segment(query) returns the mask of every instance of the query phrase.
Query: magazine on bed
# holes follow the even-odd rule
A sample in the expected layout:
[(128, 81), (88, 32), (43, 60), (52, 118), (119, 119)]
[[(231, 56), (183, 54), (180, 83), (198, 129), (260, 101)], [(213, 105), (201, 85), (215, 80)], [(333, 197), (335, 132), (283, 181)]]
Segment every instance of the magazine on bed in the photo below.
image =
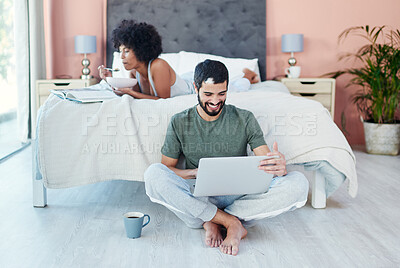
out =
[(105, 100), (116, 98), (118, 97), (116, 94), (109, 90), (102, 90), (87, 88), (80, 88), (80, 89), (58, 90), (51, 90), (51, 94), (52, 93), (59, 97), (63, 99), (74, 101), (81, 103), (85, 103), (102, 102)]

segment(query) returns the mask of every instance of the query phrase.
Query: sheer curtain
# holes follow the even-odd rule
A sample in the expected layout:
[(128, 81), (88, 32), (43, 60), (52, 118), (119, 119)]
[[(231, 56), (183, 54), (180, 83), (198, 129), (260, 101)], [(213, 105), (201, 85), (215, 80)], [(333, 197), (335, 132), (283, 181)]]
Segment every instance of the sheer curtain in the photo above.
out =
[[(44, 27), (43, 6), (43, 0), (14, 0), (15, 13), (14, 18), (16, 54), (16, 68), (18, 95), (18, 106), (17, 111), (19, 130), (19, 137), (22, 142), (27, 142), (31, 134), (31, 125), (33, 128), (36, 124), (36, 80), (46, 78), (45, 57)], [(32, 134), (35, 133), (33, 129)]]

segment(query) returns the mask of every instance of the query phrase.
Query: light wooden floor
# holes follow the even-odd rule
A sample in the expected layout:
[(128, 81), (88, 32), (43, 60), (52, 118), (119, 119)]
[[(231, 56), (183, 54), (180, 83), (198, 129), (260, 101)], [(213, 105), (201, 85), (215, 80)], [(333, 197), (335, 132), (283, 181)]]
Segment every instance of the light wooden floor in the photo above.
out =
[(3, 121), (0, 120), (0, 159), (6, 156), (21, 147), (21, 143), (17, 134), (18, 132), (18, 123), (16, 118), (11, 120)]
[[(161, 205), (153, 204), (145, 194), (143, 184), (139, 182), (115, 181), (67, 189), (48, 191), (48, 208), (32, 208), (31, 171), (31, 147), (0, 165), (0, 267), (187, 267), (400, 267), (400, 157), (374, 156), (356, 150), (359, 194), (355, 200), (348, 196), (345, 184), (328, 200), (326, 209), (318, 210), (311, 208), (310, 203), (298, 210), (261, 222), (249, 230), (248, 236), (242, 241), (239, 254), (235, 257), (222, 254), (218, 249), (207, 248), (204, 243), (204, 231), (187, 228), (176, 216)], [(151, 223), (143, 230), (141, 239), (131, 240), (125, 237), (122, 214), (127, 211), (141, 211), (151, 215)]]

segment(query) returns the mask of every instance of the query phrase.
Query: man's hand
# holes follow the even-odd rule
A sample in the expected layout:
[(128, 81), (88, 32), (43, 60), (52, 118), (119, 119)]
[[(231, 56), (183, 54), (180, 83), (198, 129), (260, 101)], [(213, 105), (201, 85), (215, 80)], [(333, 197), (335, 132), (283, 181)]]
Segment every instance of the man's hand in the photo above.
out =
[(274, 174), (278, 176), (283, 176), (287, 174), (286, 165), (286, 161), (284, 155), (278, 151), (278, 147), (277, 142), (274, 142), (273, 147), (273, 151), (268, 153), (267, 152), (267, 156), (275, 156), (273, 155), (279, 156), (279, 158), (273, 159), (268, 159), (260, 161), (260, 164), (259, 169), (263, 170), (267, 173)]
[(184, 179), (196, 179), (197, 175), (197, 173), (198, 169), (179, 169), (175, 167), (171, 166), (166, 166), (173, 171), (179, 176)]
[(196, 169), (192, 169), (188, 170), (189, 172), (188, 180), (189, 179), (196, 179), (198, 170), (196, 167)]
[(178, 163), (178, 159), (171, 158), (164, 155), (162, 155), (162, 158), (161, 163), (168, 167), (168, 168), (174, 172), (179, 176), (184, 179), (194, 179), (197, 177), (197, 173), (198, 169), (184, 169), (184, 170), (176, 168), (176, 166)]

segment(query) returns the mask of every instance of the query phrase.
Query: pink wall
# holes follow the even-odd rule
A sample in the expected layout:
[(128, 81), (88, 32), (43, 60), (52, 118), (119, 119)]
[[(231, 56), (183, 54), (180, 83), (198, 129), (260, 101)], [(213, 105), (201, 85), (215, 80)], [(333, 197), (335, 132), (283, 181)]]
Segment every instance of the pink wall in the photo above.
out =
[(44, 0), (45, 16), (45, 31), (46, 53), (47, 79), (54, 79), (61, 75), (68, 75), (74, 78), (80, 78), (82, 66), (81, 62), (83, 55), (74, 53), (74, 35), (95, 35), (97, 38), (97, 53), (87, 55), (91, 63), (89, 67), (92, 75), (98, 76), (97, 66), (104, 63), (106, 33), (105, 29), (106, 22), (105, 18), (106, 6), (106, 0), (67, 0)]
[[(303, 33), (305, 38), (304, 45), (304, 52), (295, 54), (298, 64), (302, 69), (302, 77), (318, 77), (325, 73), (351, 66), (351, 62), (339, 64), (337, 60), (340, 52), (353, 51), (360, 43), (361, 39), (354, 39), (337, 46), (337, 36), (348, 27), (368, 24), (372, 26), (381, 25), (389, 25), (400, 30), (400, 20), (398, 15), (400, 8), (400, 0), (387, 0), (383, 1), (369, 0), (333, 0), (329, 1), (313, 0), (285, 0), (267, 0), (267, 78), (270, 79), (281, 74), (286, 66), (289, 55), (280, 51), (280, 39), (282, 34), (293, 33)], [(346, 137), (351, 144), (364, 144), (364, 139), (362, 125), (355, 107), (348, 99), (355, 88), (344, 88), (345, 84), (349, 81), (349, 77), (339, 77), (336, 82), (335, 123), (340, 126), (341, 111), (345, 111), (347, 121), (346, 128), (349, 133)]]
[[(267, 78), (271, 79), (276, 76), (283, 74), (283, 70), (287, 64), (288, 54), (280, 52), (280, 39), (282, 34), (289, 33), (303, 33), (305, 38), (304, 52), (295, 54), (299, 64), (302, 68), (302, 77), (317, 77), (325, 73), (346, 67), (344, 63), (339, 64), (337, 58), (339, 53), (354, 49), (359, 44), (358, 40), (347, 42), (339, 47), (337, 43), (337, 36), (345, 29), (351, 26), (364, 25), (381, 25), (386, 24), (400, 29), (400, 21), (397, 14), (400, 9), (400, 0), (394, 0), (379, 1), (373, 0), (334, 0), (329, 1), (313, 0), (267, 0)], [(80, 63), (82, 56), (74, 53), (74, 36), (80, 34), (97, 35), (97, 53), (90, 55), (92, 74), (97, 75), (96, 67), (105, 62), (105, 24), (106, 0), (45, 0), (46, 24), (46, 34), (47, 78), (55, 78), (59, 75), (70, 75), (74, 78), (78, 78), (80, 74)], [(335, 115), (335, 121), (340, 127), (340, 116), (344, 109), (346, 116), (349, 135), (345, 135), (351, 144), (364, 144), (362, 126), (356, 108), (348, 101), (352, 88), (343, 88), (350, 78), (342, 77), (337, 80)]]

